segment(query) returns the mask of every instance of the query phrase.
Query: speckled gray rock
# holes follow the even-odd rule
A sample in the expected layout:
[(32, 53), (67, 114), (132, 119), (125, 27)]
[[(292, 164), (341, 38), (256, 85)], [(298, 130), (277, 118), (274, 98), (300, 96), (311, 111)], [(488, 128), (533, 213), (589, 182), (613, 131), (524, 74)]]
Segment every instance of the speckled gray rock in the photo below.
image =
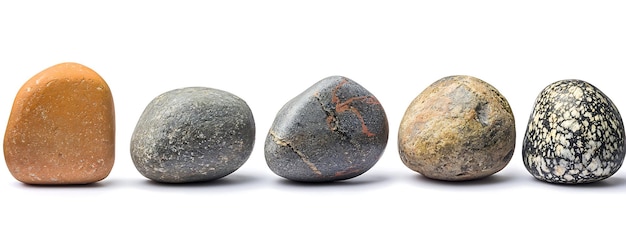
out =
[(345, 77), (333, 76), (324, 79), (315, 84), (302, 93), (291, 100), (278, 112), (266, 138), (265, 147), (265, 156), (268, 166), (275, 174), (294, 181), (311, 182), (324, 182), (342, 180), (352, 178), (362, 174), (374, 166), (382, 154), (386, 146), (388, 138), (388, 124), (385, 112), (379, 101), (367, 90), (355, 82)]
[(176, 183), (207, 181), (221, 178), (232, 173), (245, 163), (250, 155), (253, 148), (255, 136), (255, 124), (251, 110), (243, 100), (232, 94), (224, 91), (201, 87), (190, 87), (170, 91), (158, 96), (146, 107), (137, 124), (131, 138), (131, 153), (132, 159), (138, 171), (144, 176), (157, 182)]
[(624, 142), (625, 133), (622, 118), (617, 108), (607, 96), (591, 84), (580, 80), (561, 80), (546, 87), (537, 98), (529, 120), (523, 143), (522, 157), (527, 170), (536, 178), (547, 182), (571, 184), (596, 182), (607, 178), (617, 172), (623, 162), (625, 153)]
[(504, 168), (509, 162), (514, 152), (516, 135), (514, 116), (507, 100), (491, 85), (477, 78), (470, 76), (461, 75), (442, 78), (432, 84), (423, 91), (411, 102), (402, 119), (398, 133), (398, 146), (401, 159), (406, 166), (426, 177), (433, 179), (451, 181), (459, 181), (479, 179), (496, 173)]

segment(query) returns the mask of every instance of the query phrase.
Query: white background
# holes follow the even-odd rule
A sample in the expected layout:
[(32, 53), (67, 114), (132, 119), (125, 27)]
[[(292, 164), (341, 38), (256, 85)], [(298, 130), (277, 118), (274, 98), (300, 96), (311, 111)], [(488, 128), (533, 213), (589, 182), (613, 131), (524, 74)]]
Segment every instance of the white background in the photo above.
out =
[[(98, 247), (217, 248), (226, 247), (329, 248), (536, 247), (623, 247), (626, 217), (626, 171), (622, 170), (603, 182), (581, 186), (561, 186), (536, 181), (526, 170), (521, 159), (521, 144), (534, 99), (545, 86), (560, 79), (576, 78), (590, 82), (606, 93), (620, 109), (626, 110), (623, 89), (626, 52), (626, 9), (617, 1), (523, 1), (514, 4), (503, 1), (434, 1), (427, 3), (392, 1), (255, 1), (17, 1), (0, 3), (0, 125), (7, 122), (14, 96), (25, 81), (45, 68), (66, 61), (78, 62), (95, 70), (106, 80), (114, 94), (117, 123), (116, 163), (110, 175), (100, 183), (84, 186), (45, 187), (24, 185), (14, 179), (5, 167), (0, 167), (0, 248), (30, 247), (77, 248)], [(271, 173), (263, 157), (264, 139), (276, 113), (284, 103), (319, 80), (330, 75), (344, 75), (363, 85), (381, 101), (389, 117), (390, 135), (386, 151), (374, 168), (357, 178), (332, 184), (310, 185), (294, 184)], [(517, 139), (515, 155), (506, 169), (485, 180), (455, 183), (427, 180), (402, 165), (397, 150), (397, 130), (406, 106), (427, 86), (442, 77), (459, 74), (473, 75), (493, 85), (509, 100), (516, 118)], [(212, 183), (184, 185), (162, 185), (153, 183), (136, 172), (129, 153), (130, 136), (143, 109), (156, 96), (171, 89), (200, 85), (225, 90), (245, 99), (254, 113), (257, 130), (256, 144), (250, 159), (234, 174)]]

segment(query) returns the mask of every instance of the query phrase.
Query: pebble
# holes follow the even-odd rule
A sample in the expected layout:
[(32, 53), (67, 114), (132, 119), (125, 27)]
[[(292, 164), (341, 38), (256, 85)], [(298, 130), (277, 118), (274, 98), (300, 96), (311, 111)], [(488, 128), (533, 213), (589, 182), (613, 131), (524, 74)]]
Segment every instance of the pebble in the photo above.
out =
[(248, 159), (252, 151), (255, 139), (255, 123), (251, 110), (244, 100), (226, 91), (202, 87), (189, 87), (174, 90), (164, 93), (152, 100), (145, 109), (138, 121), (131, 138), (131, 156), (136, 168), (143, 176), (156, 182), (171, 183), (180, 183), (209, 181), (225, 177), (240, 168)]
[(479, 179), (493, 174), (503, 169), (509, 162), (514, 152), (516, 135), (514, 116), (507, 100), (491, 85), (475, 77), (459, 75), (443, 78), (433, 83), (417, 96), (409, 105), (402, 119), (398, 133), (398, 143), (401, 160), (409, 168), (428, 178), (449, 181), (459, 181)]
[(345, 77), (333, 76), (321, 80), (285, 104), (277, 114), (273, 123), (267, 135), (265, 143), (265, 156), (268, 166), (275, 174), (290, 180), (304, 182), (328, 182), (349, 179), (361, 175), (374, 166), (381, 156), (386, 146), (388, 138), (388, 124), (385, 112), (380, 102), (368, 91), (357, 83)]
[(609, 98), (596, 87), (582, 80), (570, 79), (552, 83), (543, 90), (536, 99), (524, 138), (522, 153), (524, 164), (531, 175), (540, 180), (551, 183), (574, 184), (595, 182), (608, 178), (618, 171), (623, 162), (625, 153), (624, 142), (625, 133), (622, 118), (617, 108)]
[(10, 115), (4, 138), (4, 154), (6, 163), (10, 172), (17, 180), (29, 184), (51, 185), (66, 184), (86, 184), (100, 181), (108, 176), (114, 164), (115, 140), (115, 115), (112, 94), (106, 82), (93, 70), (83, 65), (75, 63), (61, 63), (41, 71), (26, 82), (17, 93)]

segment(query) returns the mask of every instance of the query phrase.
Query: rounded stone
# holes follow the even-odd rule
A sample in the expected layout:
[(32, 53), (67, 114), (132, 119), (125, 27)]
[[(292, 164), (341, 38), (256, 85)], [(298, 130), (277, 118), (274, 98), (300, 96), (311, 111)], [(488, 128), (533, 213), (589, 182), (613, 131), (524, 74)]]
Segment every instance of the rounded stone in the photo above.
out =
[(145, 177), (158, 182), (171, 183), (179, 183), (209, 181), (221, 178), (232, 173), (241, 167), (248, 159), (252, 151), (255, 138), (255, 124), (251, 110), (244, 100), (226, 91), (202, 87), (189, 87), (166, 92), (152, 100), (141, 115), (132, 135), (130, 148), (132, 159), (138, 171)]
[(625, 133), (622, 118), (617, 108), (609, 98), (596, 87), (582, 80), (571, 79), (556, 82), (549, 85), (540, 93), (535, 102), (528, 124), (524, 138), (522, 156), (526, 169), (536, 178), (545, 182), (569, 184), (588, 183), (596, 182), (607, 178), (616, 173), (623, 163), (625, 153), (624, 142)]
[(93, 70), (83, 65), (75, 63), (61, 63), (46, 69), (35, 75), (22, 86), (15, 98), (4, 137), (4, 157), (9, 170), (16, 179), (24, 183), (48, 185), (57, 184), (85, 184), (100, 181), (108, 176), (113, 167), (115, 155), (115, 114), (112, 94), (105, 80)]
[(388, 126), (386, 114), (382, 106), (375, 96), (357, 83), (345, 77), (333, 76), (321, 80), (285, 104), (278, 113), (267, 135), (265, 143), (265, 158), (270, 169), (276, 174), (287, 179), (304, 182), (325, 182), (349, 179), (360, 175), (369, 170), (378, 161), (386, 146), (388, 138)]
[(398, 136), (399, 153), (402, 161), (409, 168), (428, 178), (450, 181), (460, 181), (478, 179), (491, 175), (503, 169), (509, 162), (514, 152), (515, 144), (515, 123), (514, 116), (508, 102), (500, 92), (489, 84), (477, 78), (469, 76), (451, 76), (440, 79), (429, 86), (414, 99), (408, 107), (401, 121)]

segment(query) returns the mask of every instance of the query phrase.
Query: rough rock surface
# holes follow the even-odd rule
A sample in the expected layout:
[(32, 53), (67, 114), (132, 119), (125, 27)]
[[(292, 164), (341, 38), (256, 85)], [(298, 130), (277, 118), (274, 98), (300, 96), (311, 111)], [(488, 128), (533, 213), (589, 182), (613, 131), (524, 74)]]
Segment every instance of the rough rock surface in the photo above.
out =
[(13, 104), (4, 139), (4, 152), (6, 163), (12, 175), (19, 181), (30, 184), (85, 184), (100, 181), (108, 176), (113, 167), (115, 154), (115, 114), (112, 94), (106, 82), (92, 69), (76, 63), (61, 63), (46, 69), (29, 79), (19, 90)]
[(291, 100), (278, 112), (266, 138), (265, 147), (265, 156), (268, 166), (275, 174), (294, 181), (311, 182), (325, 182), (341, 180), (352, 178), (362, 174), (374, 166), (382, 154), (386, 146), (388, 138), (388, 124), (385, 112), (379, 101), (367, 90), (355, 82), (347, 78), (339, 76), (333, 76), (324, 79), (315, 84), (302, 93)]
[(248, 105), (240, 98), (230, 93), (220, 90), (201, 87), (190, 87), (170, 91), (162, 94), (151, 101), (142, 114), (131, 137), (131, 156), (137, 170), (144, 176), (157, 182), (178, 183), (208, 181), (221, 178), (232, 173), (241, 167), (249, 157), (253, 148), (255, 136), (255, 125), (252, 113)]
[(529, 120), (523, 143), (522, 155), (524, 163), (528, 171), (536, 178), (547, 182), (571, 184), (596, 182), (607, 178), (617, 172), (623, 162), (625, 153), (624, 142), (625, 133), (622, 118), (617, 108), (607, 96), (594, 86), (584, 81), (578, 80), (561, 80), (546, 87), (537, 98)]
[(451, 76), (440, 79), (428, 87), (414, 99), (407, 109), (402, 119), (398, 134), (399, 153), (403, 162), (406, 166), (428, 178), (451, 181), (473, 180), (491, 175), (503, 169), (509, 162), (514, 152), (515, 142), (515, 125), (514, 116), (508, 102), (494, 87), (479, 79), (469, 76)]

